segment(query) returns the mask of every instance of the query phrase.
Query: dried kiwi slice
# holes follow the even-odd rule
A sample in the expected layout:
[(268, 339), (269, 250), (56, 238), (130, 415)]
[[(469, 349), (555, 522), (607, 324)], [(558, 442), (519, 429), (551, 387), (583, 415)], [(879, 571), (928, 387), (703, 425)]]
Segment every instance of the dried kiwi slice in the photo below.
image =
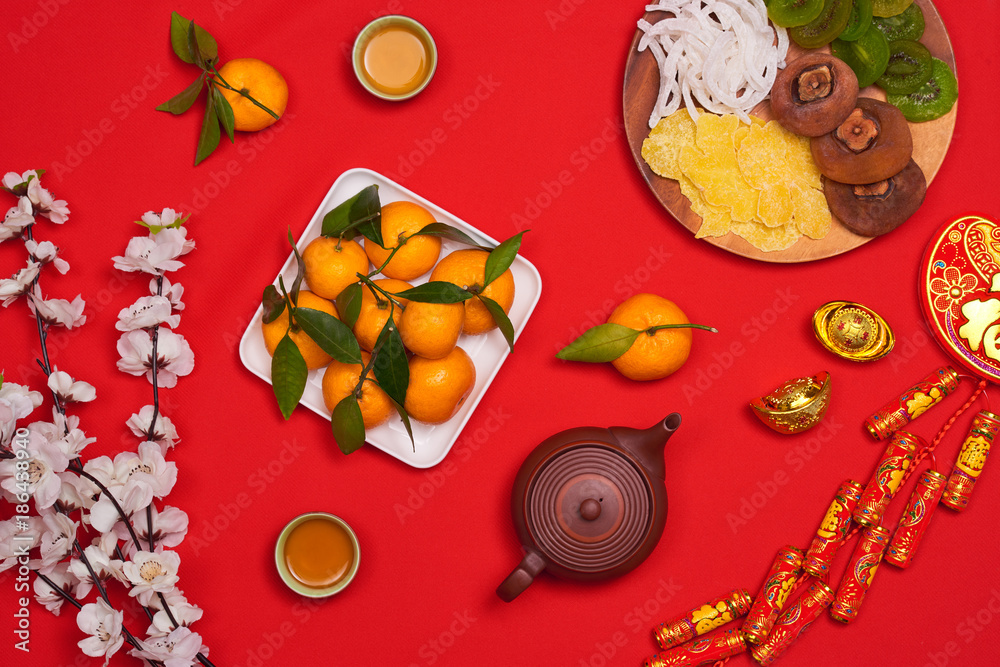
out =
[(847, 63), (857, 76), (859, 88), (863, 88), (875, 82), (884, 72), (889, 60), (889, 44), (884, 35), (878, 30), (867, 30), (861, 37), (854, 41), (834, 40), (831, 45), (831, 50), (834, 55)]
[(901, 13), (890, 17), (879, 17), (873, 18), (873, 26), (882, 31), (890, 42), (903, 39), (919, 40), (925, 30), (925, 22), (923, 12), (917, 4), (912, 4)]
[(929, 80), (932, 70), (932, 57), (930, 51), (921, 43), (910, 40), (897, 40), (889, 44), (890, 53), (888, 63), (882, 76), (877, 80), (877, 84), (888, 93), (899, 94), (906, 94), (913, 93)]
[(872, 23), (872, 0), (854, 0), (850, 17), (847, 25), (838, 38), (845, 41), (854, 41), (862, 36)]
[(804, 48), (817, 48), (828, 44), (833, 40), (844, 30), (850, 17), (853, 4), (851, 0), (824, 0), (823, 8), (817, 18), (807, 24), (789, 29), (789, 35), (794, 42)]
[(767, 6), (768, 16), (775, 25), (787, 28), (804, 25), (814, 20), (821, 13), (825, 0), (770, 0)]
[(914, 0), (873, 0), (873, 14), (877, 17), (888, 17), (900, 14), (912, 4)]
[(907, 95), (893, 94), (887, 95), (887, 101), (900, 109), (907, 120), (913, 122), (921, 122), (933, 120), (942, 116), (949, 112), (957, 99), (957, 81), (954, 74), (948, 65), (939, 59), (932, 58), (932, 72), (929, 80), (914, 92)]

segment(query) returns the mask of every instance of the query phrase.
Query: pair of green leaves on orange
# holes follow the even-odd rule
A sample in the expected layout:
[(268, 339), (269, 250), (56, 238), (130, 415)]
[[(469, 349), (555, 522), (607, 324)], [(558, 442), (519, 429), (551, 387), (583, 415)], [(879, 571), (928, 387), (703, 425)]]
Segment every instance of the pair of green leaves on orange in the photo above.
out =
[[(396, 293), (387, 292), (374, 283), (373, 277), (385, 266), (377, 267), (367, 275), (358, 274), (359, 281), (347, 287), (334, 301), (341, 320), (320, 311), (296, 306), (305, 266), (289, 232), (298, 269), (290, 290), (286, 292), (283, 279), (279, 278), (279, 286), (270, 285), (263, 291), (264, 322), (273, 322), (286, 308), (290, 309), (290, 327), (300, 328), (333, 358), (344, 363), (362, 364), (360, 349), (352, 330), (360, 314), (363, 289), (367, 289), (393, 309), (399, 307), (399, 299), (430, 303), (460, 303), (478, 297), (489, 309), (509, 345), (513, 350), (513, 326), (500, 305), (479, 292), (511, 267), (519, 249), (523, 231), (494, 248), (481, 245), (465, 233), (451, 226), (434, 222), (413, 235), (437, 235), (488, 251), (483, 288), (474, 292), (444, 281), (433, 281)], [(365, 430), (358, 399), (365, 381), (374, 381), (386, 392), (400, 416), (412, 442), (413, 436), (409, 418), (403, 406), (409, 381), (408, 356), (391, 315), (379, 334), (367, 365), (363, 366), (355, 390), (336, 405), (331, 416), (331, 427), (338, 446), (345, 454), (355, 451), (365, 443)], [(381, 236), (381, 206), (376, 185), (371, 185), (338, 206), (324, 216), (322, 231), (323, 236), (347, 238), (360, 234), (369, 242), (384, 246)], [(299, 350), (286, 334), (272, 357), (272, 382), (279, 407), (287, 420), (301, 398), (307, 380), (308, 370)]]
[(588, 329), (576, 339), (557, 353), (556, 357), (563, 360), (597, 363), (614, 361), (627, 352), (640, 334), (652, 335), (662, 329), (685, 328), (697, 328), (717, 333), (717, 328), (695, 324), (677, 324), (659, 325), (639, 330), (614, 323), (605, 323)]
[(217, 42), (213, 36), (192, 21), (172, 12), (170, 30), (171, 45), (175, 53), (183, 62), (197, 66), (202, 70), (197, 79), (179, 94), (155, 108), (176, 115), (183, 114), (191, 108), (208, 82), (208, 97), (195, 157), (195, 165), (199, 164), (216, 149), (221, 139), (221, 132), (224, 131), (231, 142), (235, 142), (235, 122), (233, 110), (227, 99), (219, 92), (218, 87), (233, 90), (250, 99), (276, 119), (278, 115), (255, 100), (244, 91), (237, 91), (221, 78), (215, 66), (219, 62)]

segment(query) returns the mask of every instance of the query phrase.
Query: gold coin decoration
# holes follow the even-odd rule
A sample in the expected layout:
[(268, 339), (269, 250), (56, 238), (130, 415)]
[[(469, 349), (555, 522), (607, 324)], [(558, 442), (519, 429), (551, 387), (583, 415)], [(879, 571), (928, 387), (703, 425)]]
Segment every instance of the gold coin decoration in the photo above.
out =
[(861, 304), (847, 301), (832, 301), (819, 307), (815, 312), (813, 318), (813, 329), (818, 340), (825, 348), (843, 358), (859, 362), (873, 361), (885, 357), (894, 347), (894, 335), (891, 328), (882, 317), (872, 310)]

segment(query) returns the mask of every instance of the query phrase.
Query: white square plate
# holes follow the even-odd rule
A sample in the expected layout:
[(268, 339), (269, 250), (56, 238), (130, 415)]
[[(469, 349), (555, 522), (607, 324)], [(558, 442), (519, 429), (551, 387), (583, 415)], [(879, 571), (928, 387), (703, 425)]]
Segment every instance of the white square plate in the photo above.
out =
[[(473, 391), (455, 416), (444, 424), (430, 425), (411, 420), (416, 447), (411, 442), (400, 419), (394, 416), (384, 425), (368, 430), (366, 442), (413, 467), (428, 468), (440, 462), (450, 450), (510, 351), (501, 332), (494, 330), (483, 335), (475, 336), (462, 335), (458, 343), (472, 358), (476, 367), (476, 382)], [(382, 204), (403, 200), (418, 203), (430, 211), (436, 220), (457, 227), (485, 246), (499, 243), (467, 223), (384, 176), (368, 169), (357, 168), (346, 171), (336, 180), (297, 242), (300, 251), (321, 232), (322, 220), (326, 213), (367, 186), (374, 184), (379, 186), (379, 197)], [(517, 339), (537, 304), (541, 291), (541, 277), (533, 265), (518, 254), (511, 267), (516, 287), (514, 301), (509, 314)], [(246, 368), (270, 384), (270, 356), (265, 348), (260, 330), (263, 308), (259, 306), (240, 342), (240, 358)], [(321, 387), (323, 369), (311, 371), (300, 404), (328, 419), (331, 415), (324, 403)], [(291, 285), (296, 273), (294, 254), (290, 254), (280, 272), (286, 285)], [(467, 246), (444, 238), (442, 246), (442, 256)], [(415, 285), (428, 281), (426, 275), (410, 282)]]

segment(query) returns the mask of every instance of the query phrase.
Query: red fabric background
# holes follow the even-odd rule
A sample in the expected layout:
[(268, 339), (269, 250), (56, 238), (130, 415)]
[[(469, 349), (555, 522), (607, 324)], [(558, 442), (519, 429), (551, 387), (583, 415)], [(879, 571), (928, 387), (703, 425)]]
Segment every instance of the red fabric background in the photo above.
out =
[[(861, 429), (864, 417), (948, 358), (924, 330), (915, 290), (922, 251), (939, 224), (968, 211), (1000, 216), (995, 73), (1000, 47), (981, 30), (1000, 21), (997, 0), (970, 7), (939, 4), (956, 52), (961, 90), (958, 120), (950, 151), (919, 212), (903, 229), (838, 258), (788, 267), (748, 261), (697, 241), (658, 206), (632, 161), (621, 130), (621, 84), (627, 49), (643, 4), (591, 0), (479, 3), (385, 0), (368, 3), (130, 2), (32, 1), (4, 11), (2, 171), (47, 168), (43, 183), (73, 210), (66, 226), (39, 225), (38, 237), (56, 241), (73, 267), (68, 276), (44, 275), (48, 295), (88, 299), (88, 322), (81, 330), (53, 335), (53, 362), (97, 387), (99, 400), (78, 409), (85, 431), (99, 438), (88, 457), (136, 447), (123, 422), (151, 396), (148, 383), (115, 371), (116, 314), (145, 290), (146, 279), (122, 282), (109, 258), (122, 252), (143, 211), (171, 206), (193, 213), (188, 228), (198, 247), (175, 278), (186, 286), (181, 328), (196, 353), (196, 369), (161, 399), (184, 440), (171, 454), (181, 473), (169, 501), (189, 513), (192, 530), (181, 545), (181, 588), (206, 614), (197, 625), (216, 665), (637, 665), (653, 651), (652, 626), (738, 586), (756, 591), (778, 547), (807, 544), (841, 479), (867, 480), (881, 451)], [(346, 458), (335, 449), (327, 422), (304, 410), (283, 421), (268, 386), (241, 367), (236, 347), (262, 292), (287, 256), (286, 230), (298, 236), (335, 178), (356, 165), (386, 174), (499, 239), (518, 232), (515, 215), (534, 217), (522, 251), (543, 273), (543, 296), (526, 330), (445, 463), (427, 471), (412, 469), (370, 447)], [(666, 452), (670, 511), (665, 537), (648, 561), (628, 576), (599, 586), (569, 583), (544, 575), (513, 604), (503, 604), (492, 591), (522, 556), (509, 515), (509, 494), (517, 468), (535, 444), (560, 429), (586, 424), (648, 426), (675, 409), (685, 420)], [(782, 661), (788, 666), (993, 664), (1000, 635), (1000, 580), (995, 519), (1000, 511), (1000, 470), (986, 471), (965, 514), (940, 511), (909, 571), (883, 566), (857, 622), (846, 628), (822, 617)], [(253, 55), (276, 65), (292, 90), (287, 116), (269, 132), (238, 137), (197, 168), (191, 167), (200, 119), (196, 112), (175, 119), (152, 108), (184, 88), (196, 72), (173, 57), (167, 37), (171, 9), (205, 25), (219, 39), (222, 59)], [(559, 362), (553, 353), (635, 291), (655, 292), (677, 301), (694, 321), (715, 324), (719, 335), (696, 333), (693, 354), (683, 369), (666, 381), (642, 384), (622, 380), (611, 368)], [(277, 533), (290, 518), (310, 510), (334, 511), (354, 525), (363, 546), (362, 568), (348, 591), (316, 606), (287, 591), (275, 573), (272, 552)], [(377, 101), (358, 86), (345, 53), (358, 30), (376, 13), (410, 14), (429, 27), (441, 51), (436, 78), (420, 96), (401, 105)], [(895, 327), (898, 349), (878, 364), (857, 365), (832, 357), (813, 340), (809, 320), (815, 307), (834, 298), (870, 304)], [(781, 437), (756, 422), (746, 403), (784, 380), (825, 369), (833, 376), (833, 401), (823, 427), (800, 437)], [(13, 576), (0, 576), (0, 663), (35, 666), (100, 664), (78, 655), (79, 632), (68, 606), (57, 619), (32, 603), (30, 655), (12, 650)], [(32, 322), (21, 303), (0, 313), (3, 369), (8, 380), (44, 386), (31, 361), (39, 349)], [(967, 380), (955, 395), (914, 424), (913, 431), (928, 439), (973, 390)], [(7, 276), (24, 260), (19, 243), (0, 246), (0, 270)], [(940, 446), (949, 467), (970, 420), (968, 413)], [(111, 664), (135, 664), (121, 654)]]

